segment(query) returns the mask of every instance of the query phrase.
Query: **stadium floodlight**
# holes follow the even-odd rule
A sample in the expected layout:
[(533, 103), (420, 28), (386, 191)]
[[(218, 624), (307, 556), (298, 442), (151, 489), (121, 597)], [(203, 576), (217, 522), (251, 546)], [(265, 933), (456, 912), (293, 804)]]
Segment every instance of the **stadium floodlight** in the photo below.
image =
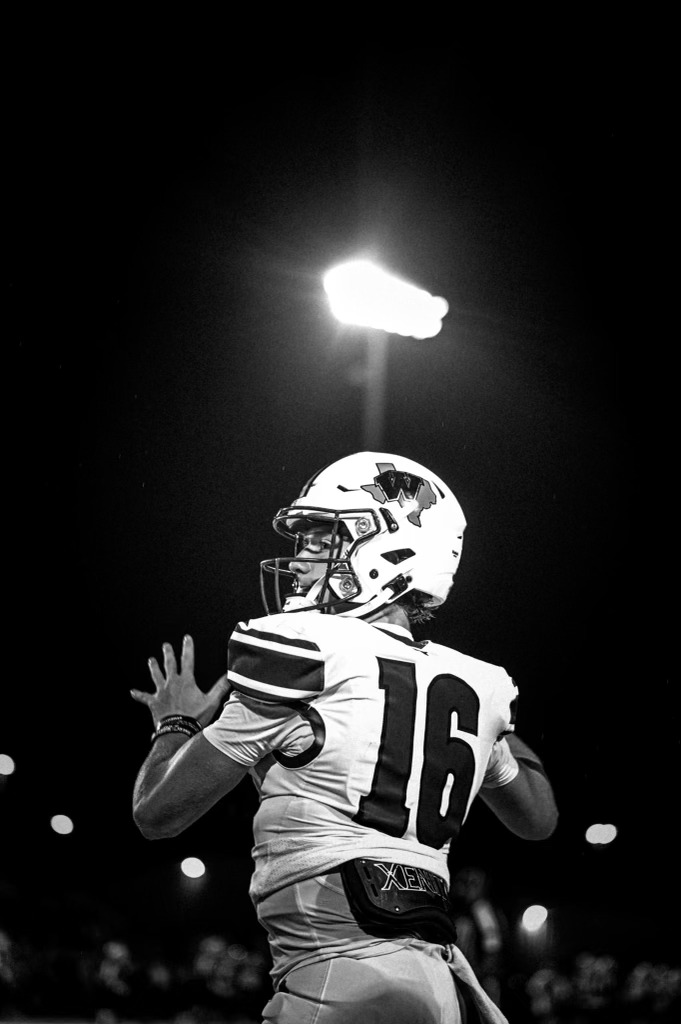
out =
[(421, 340), (433, 337), (441, 331), (443, 318), (448, 311), (448, 304), (444, 298), (432, 296), (426, 291), (391, 275), (367, 259), (357, 259), (334, 267), (324, 274), (323, 283), (333, 315), (342, 323), (367, 328), (367, 360), (364, 378), (364, 446), (366, 450), (380, 451), (383, 445), (384, 411), (386, 400), (387, 357), (387, 340), (390, 333)]
[(426, 291), (389, 274), (368, 260), (359, 259), (334, 267), (325, 274), (323, 282), (334, 316), (343, 323), (372, 328), (421, 340), (436, 336), (442, 328), (442, 320), (448, 311), (448, 304), (444, 298), (431, 295)]

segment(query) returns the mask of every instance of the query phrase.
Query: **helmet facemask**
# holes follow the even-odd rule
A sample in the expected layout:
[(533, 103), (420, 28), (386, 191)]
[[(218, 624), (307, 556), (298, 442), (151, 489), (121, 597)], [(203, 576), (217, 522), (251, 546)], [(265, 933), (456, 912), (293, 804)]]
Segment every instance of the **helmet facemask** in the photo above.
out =
[[(268, 559), (261, 562), (261, 596), (267, 614), (308, 610), (313, 607), (325, 613), (338, 613), (355, 607), (355, 600), (362, 594), (362, 585), (352, 567), (351, 559), (359, 546), (381, 530), (375, 511), (371, 509), (335, 510), (313, 506), (298, 505), (281, 508), (272, 522), (275, 531), (293, 542), (295, 553), (291, 556)], [(330, 535), (329, 543), (330, 557), (300, 555), (309, 528), (323, 526)], [(289, 566), (298, 561), (326, 566), (325, 572), (303, 591), (297, 575)], [(272, 576), (269, 588), (266, 582)]]

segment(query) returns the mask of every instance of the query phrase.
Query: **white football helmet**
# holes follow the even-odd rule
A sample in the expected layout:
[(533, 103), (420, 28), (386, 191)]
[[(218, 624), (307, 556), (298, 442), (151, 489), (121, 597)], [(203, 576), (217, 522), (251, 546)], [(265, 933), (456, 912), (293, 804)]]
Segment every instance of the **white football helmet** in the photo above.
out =
[[(436, 607), (446, 601), (459, 565), (466, 520), (458, 501), (446, 484), (423, 466), (407, 458), (391, 454), (364, 452), (341, 458), (311, 478), (292, 505), (280, 508), (273, 521), (275, 531), (294, 541), (312, 524), (328, 523), (332, 538), (331, 558), (305, 558), (305, 562), (326, 562), (326, 573), (305, 593), (297, 593), (296, 575), (288, 568), (297, 556), (261, 561), (261, 589), (266, 613), (316, 609), (356, 617), (366, 617), (413, 590), (425, 595), (424, 607)], [(267, 594), (266, 575), (274, 575), (274, 608)], [(288, 595), (281, 592), (284, 579), (294, 586)]]

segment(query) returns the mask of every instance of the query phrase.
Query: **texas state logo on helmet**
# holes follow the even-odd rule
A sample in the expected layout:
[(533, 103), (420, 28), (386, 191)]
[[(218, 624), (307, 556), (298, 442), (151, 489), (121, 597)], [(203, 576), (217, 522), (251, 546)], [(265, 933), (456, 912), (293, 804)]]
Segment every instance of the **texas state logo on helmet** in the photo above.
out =
[(295, 611), (315, 607), (338, 614), (365, 617), (414, 589), (424, 595), (432, 608), (446, 600), (459, 564), (466, 522), (462, 509), (449, 487), (427, 468), (408, 458), (385, 453), (361, 452), (338, 460), (310, 478), (293, 504), (281, 508), (273, 520), (275, 531), (292, 540), (309, 524), (322, 522), (344, 540), (342, 550), (328, 564), (325, 576), (303, 597), (285, 597), (281, 591), (281, 578), (294, 579), (287, 565), (293, 558), (269, 559), (261, 563), (261, 579), (267, 573), (275, 575), (275, 608), (270, 607), (262, 584), (266, 611)]

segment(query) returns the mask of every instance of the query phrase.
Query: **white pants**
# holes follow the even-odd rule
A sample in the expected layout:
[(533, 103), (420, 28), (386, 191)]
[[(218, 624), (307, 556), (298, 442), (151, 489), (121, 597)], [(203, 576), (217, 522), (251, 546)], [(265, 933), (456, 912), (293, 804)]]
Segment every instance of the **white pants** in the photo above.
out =
[[(480, 989), (469, 966), (457, 950), (450, 950), (447, 964), (444, 947), (409, 937), (387, 940), (371, 937), (359, 928), (348, 905), (339, 874), (334, 873), (299, 882), (266, 898), (257, 907), (259, 920), (268, 933), (273, 962), (272, 978), (276, 992), (263, 1011), (264, 1024), (461, 1024), (462, 1020), (453, 973)], [(488, 1007), (492, 1015), (481, 1019), (502, 1023), (506, 1019), (492, 1006)]]
[(437, 947), (432, 947), (433, 953), (426, 949), (408, 947), (382, 956), (356, 959), (351, 956), (338, 956), (295, 969), (288, 974), (283, 985), (263, 1010), (263, 1021), (267, 1024), (462, 1024), (453, 978)]

